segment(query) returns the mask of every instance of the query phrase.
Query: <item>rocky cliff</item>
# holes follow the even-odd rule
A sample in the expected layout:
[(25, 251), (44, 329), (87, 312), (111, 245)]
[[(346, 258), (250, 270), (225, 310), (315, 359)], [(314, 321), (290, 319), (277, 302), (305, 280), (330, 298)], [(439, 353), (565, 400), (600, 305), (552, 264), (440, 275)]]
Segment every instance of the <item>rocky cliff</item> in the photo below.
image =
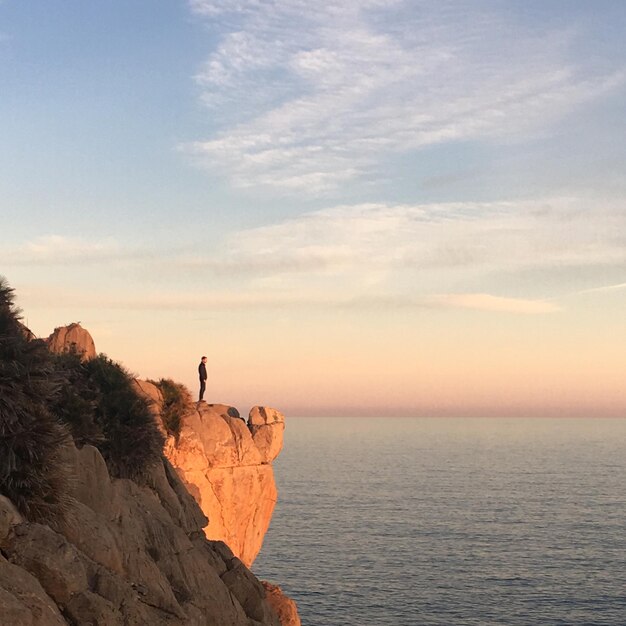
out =
[[(202, 405), (185, 413), (175, 438), (168, 429), (172, 425), (158, 424), (166, 438), (165, 451), (178, 464), (176, 469), (161, 451), (164, 438), (154, 424), (160, 414), (158, 388), (148, 382), (132, 382), (125, 370), (104, 356), (96, 356), (92, 338), (77, 324), (57, 329), (45, 343), (25, 333), (12, 302), (12, 290), (0, 279), (0, 625), (100, 625), (281, 626), (277, 614), (284, 614), (283, 624), (299, 624), (297, 613), (289, 614), (291, 603), (272, 585), (262, 584), (223, 541), (208, 539), (229, 533), (236, 550), (250, 563), (258, 550), (277, 496), (269, 463), (280, 450), (284, 421), (277, 411), (257, 408), (251, 412), (248, 426), (230, 406)], [(217, 521), (212, 526), (193, 495)], [(45, 344), (63, 356), (47, 358)], [(153, 396), (151, 408), (141, 396)], [(239, 501), (251, 497), (248, 508)], [(236, 500), (237, 510), (228, 511)]]
[[(180, 428), (175, 435), (167, 435), (164, 451), (183, 483), (201, 507), (209, 522), (204, 530), (207, 538), (225, 542), (246, 566), (250, 567), (261, 548), (277, 499), (277, 492), (271, 463), (282, 450), (285, 423), (284, 416), (277, 410), (265, 407), (253, 407), (246, 423), (235, 408), (227, 405), (201, 402), (190, 407), (180, 419)], [(268, 601), (277, 614), (283, 626), (301, 626), (295, 602), (286, 596), (278, 586), (262, 581)], [(156, 414), (163, 415), (163, 398), (157, 385), (148, 381), (136, 380), (136, 385), (151, 402)]]
[(69, 442), (65, 451), (75, 500), (67, 521), (54, 531), (48, 524), (27, 522), (7, 498), (0, 497), (0, 624), (15, 626), (88, 626), (153, 626), (167, 625), (280, 626), (279, 620), (267, 601), (263, 586), (223, 542), (208, 541), (202, 532), (207, 520), (166, 459), (151, 469), (143, 486), (131, 480), (111, 478), (103, 458), (96, 448), (87, 445), (79, 449)]
[(277, 498), (273, 469), (270, 463), (281, 449), (284, 418), (278, 411), (261, 407), (252, 408), (247, 425), (235, 409), (226, 405), (201, 403), (184, 416), (178, 438), (171, 436), (166, 440), (165, 453), (186, 486), (196, 499), (209, 521), (205, 530), (207, 538), (225, 541), (246, 565), (250, 566), (259, 552), (270, 522)]
[[(277, 498), (277, 491), (271, 462), (278, 456), (282, 448), (285, 418), (278, 410), (266, 407), (252, 407), (247, 422), (241, 418), (238, 409), (227, 405), (187, 402), (175, 434), (168, 433), (162, 422), (163, 410), (163, 394), (155, 382), (136, 379), (136, 390), (150, 402), (154, 416), (166, 439), (164, 452), (187, 488), (197, 501), (208, 520), (205, 532), (208, 539), (224, 541), (249, 568), (261, 549), (264, 536), (268, 529)], [(89, 332), (77, 323), (56, 328), (46, 341), (50, 350), (56, 353), (78, 352), (85, 359), (95, 358), (96, 354), (95, 344)]]

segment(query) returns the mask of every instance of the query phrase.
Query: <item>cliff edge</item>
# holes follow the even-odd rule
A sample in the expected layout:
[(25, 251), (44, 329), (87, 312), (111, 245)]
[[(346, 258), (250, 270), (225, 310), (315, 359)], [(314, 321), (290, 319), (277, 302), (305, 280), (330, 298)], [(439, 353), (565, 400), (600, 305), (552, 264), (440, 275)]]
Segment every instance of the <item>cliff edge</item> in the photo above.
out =
[[(252, 408), (246, 422), (235, 407), (223, 404), (191, 403), (189, 392), (172, 381), (166, 381), (170, 387), (178, 387), (185, 397), (174, 433), (166, 425), (163, 392), (158, 382), (134, 379), (135, 390), (149, 402), (155, 421), (165, 438), (164, 453), (209, 520), (204, 530), (208, 539), (224, 541), (246, 566), (250, 567), (261, 549), (277, 500), (277, 491), (271, 463), (282, 451), (285, 417), (274, 408), (257, 406)], [(51, 351), (58, 354), (76, 353), (85, 361), (96, 357), (95, 343), (89, 332), (76, 323), (59, 327), (44, 341)]]
[(200, 403), (183, 416), (180, 432), (177, 437), (168, 436), (163, 451), (210, 521), (205, 529), (207, 538), (224, 541), (245, 564), (250, 567), (261, 548), (263, 540), (269, 526), (277, 498), (277, 491), (271, 462), (278, 454), (282, 446), (284, 425), (284, 417), (277, 410), (254, 406), (246, 424), (235, 408), (226, 405)]
[[(223, 541), (209, 540), (204, 532), (209, 521), (163, 452), (167, 429), (155, 422), (155, 405), (148, 403), (124, 368), (103, 355), (95, 356), (95, 348), (78, 324), (59, 329), (45, 342), (25, 332), (13, 301), (13, 292), (0, 277), (0, 559), (0, 623), (15, 626), (47, 625), (140, 626), (279, 626), (280, 603)], [(239, 419), (231, 424), (219, 416), (230, 432), (231, 442), (216, 435), (221, 453), (230, 448), (232, 459), (252, 459), (267, 467), (272, 440), (262, 435), (269, 445), (255, 446), (253, 430)], [(191, 435), (193, 421), (215, 426), (215, 407), (201, 407), (183, 421), (177, 445), (203, 440), (203, 447), (213, 436), (211, 427)]]

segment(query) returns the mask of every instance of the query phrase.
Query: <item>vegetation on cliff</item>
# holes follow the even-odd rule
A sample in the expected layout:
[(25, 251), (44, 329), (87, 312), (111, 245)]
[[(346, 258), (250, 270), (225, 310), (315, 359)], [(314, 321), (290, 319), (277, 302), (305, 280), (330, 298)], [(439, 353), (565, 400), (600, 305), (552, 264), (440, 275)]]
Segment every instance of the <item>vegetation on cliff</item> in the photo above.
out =
[(166, 431), (178, 441), (182, 424), (183, 417), (191, 406), (191, 398), (188, 391), (185, 386), (170, 379), (161, 378), (159, 381), (149, 381), (160, 389), (163, 399), (161, 411), (161, 418)]
[(19, 311), (14, 304), (14, 291), (0, 277), (0, 493), (7, 496), (27, 518), (36, 521), (52, 521), (62, 518), (69, 507), (70, 501), (66, 468), (62, 455), (62, 447), (68, 436), (67, 430), (49, 409), (47, 399), (57, 397), (61, 384), (54, 366), (54, 359), (41, 340), (29, 340), (19, 320)]
[(112, 475), (116, 477), (141, 478), (146, 468), (160, 460), (164, 441), (151, 414), (146, 400), (138, 395), (133, 386), (131, 377), (123, 367), (102, 354), (85, 362), (75, 351), (54, 356), (56, 367), (63, 376), (64, 385), (58, 398), (54, 403), (55, 412), (70, 428), (75, 442), (78, 446), (88, 443), (98, 448), (105, 459)]
[(49, 352), (44, 342), (30, 337), (20, 322), (20, 310), (14, 305), (14, 290), (0, 276), (0, 493), (7, 496), (29, 520), (51, 523), (61, 520), (71, 503), (71, 494), (63, 452), (70, 435), (78, 447), (90, 443), (100, 450), (113, 476), (140, 479), (151, 465), (160, 460), (163, 446), (163, 438), (155, 423), (146, 400), (135, 393), (130, 376), (123, 367), (102, 355), (84, 362), (78, 353), (56, 355)]

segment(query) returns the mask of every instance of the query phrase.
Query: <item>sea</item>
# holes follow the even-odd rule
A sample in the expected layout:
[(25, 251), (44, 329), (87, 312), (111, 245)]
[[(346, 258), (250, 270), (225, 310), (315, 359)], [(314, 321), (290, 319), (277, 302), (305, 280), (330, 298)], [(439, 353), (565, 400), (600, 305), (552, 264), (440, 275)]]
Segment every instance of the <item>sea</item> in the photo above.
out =
[(279, 499), (261, 552), (252, 569), (259, 577), (279, 584), (297, 603), (303, 626), (470, 626), (501, 625), (626, 626), (626, 419), (290, 418), (287, 422), (283, 452), (274, 463)]

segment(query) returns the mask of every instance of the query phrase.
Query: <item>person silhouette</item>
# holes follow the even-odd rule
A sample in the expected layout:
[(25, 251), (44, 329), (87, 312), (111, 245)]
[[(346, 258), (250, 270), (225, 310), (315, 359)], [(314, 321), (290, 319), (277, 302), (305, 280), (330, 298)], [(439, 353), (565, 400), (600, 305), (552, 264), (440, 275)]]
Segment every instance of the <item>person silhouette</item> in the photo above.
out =
[(199, 395), (199, 402), (203, 401), (203, 397), (206, 387), (207, 373), (206, 368), (207, 356), (202, 356), (198, 369), (200, 386)]

